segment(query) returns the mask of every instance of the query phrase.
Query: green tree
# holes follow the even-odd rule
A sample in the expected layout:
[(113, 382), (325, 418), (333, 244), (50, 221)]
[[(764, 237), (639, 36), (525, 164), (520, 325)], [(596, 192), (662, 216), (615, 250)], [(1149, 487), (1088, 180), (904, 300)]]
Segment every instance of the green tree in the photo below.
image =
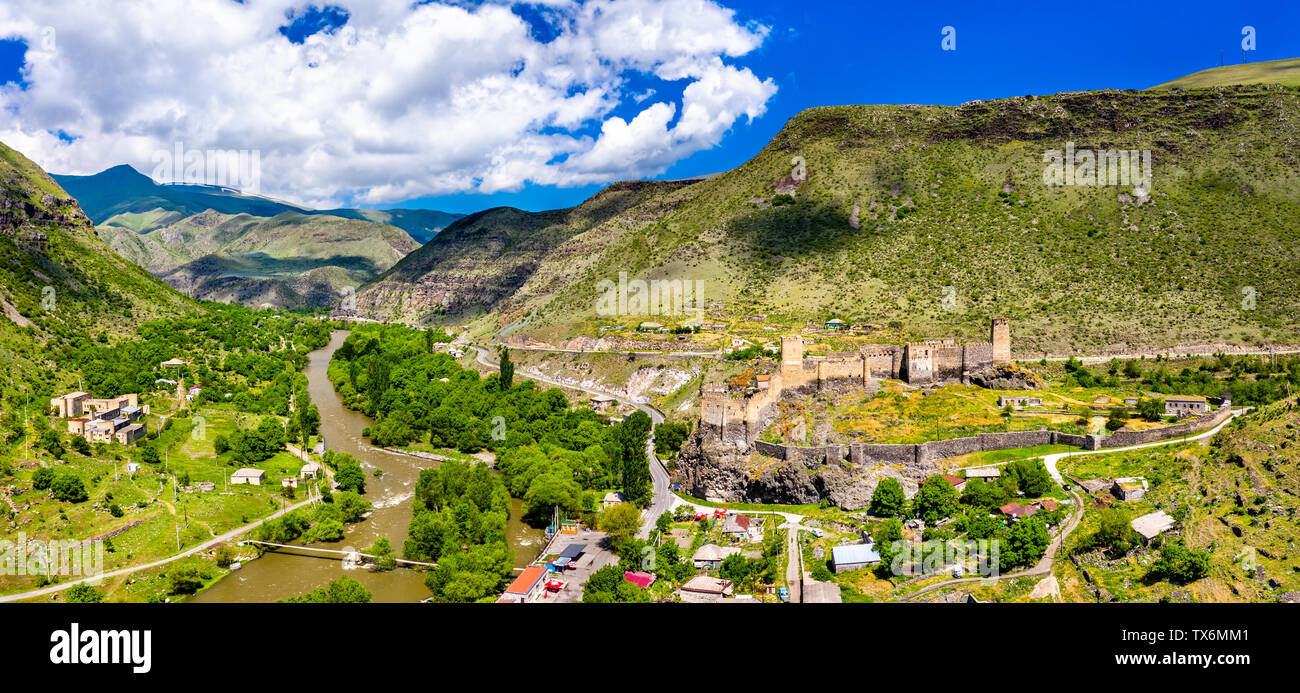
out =
[(1026, 459), (1012, 462), (1007, 465), (1007, 474), (1014, 478), (1019, 489), (1032, 498), (1041, 497), (1050, 491), (1053, 485), (1053, 481), (1042, 460), (1034, 459)]
[(502, 391), (507, 391), (512, 387), (513, 383), (514, 366), (510, 358), (508, 348), (502, 347), (499, 352), (499, 386)]
[(55, 477), (55, 471), (48, 467), (40, 467), (33, 472), (32, 481), (33, 489), (38, 490), (45, 490), (49, 489)]
[(652, 425), (650, 418), (645, 412), (638, 410), (627, 417), (615, 430), (614, 437), (619, 449), (619, 457), (622, 480), (623, 492), (627, 501), (643, 508), (651, 500), (653, 491), (652, 481), (646, 449), (647, 441)]
[(656, 520), (656, 527), (661, 534), (666, 534), (671, 528), (673, 521), (673, 516), (671, 512), (667, 511), (661, 513)]
[(78, 583), (69, 588), (65, 593), (67, 603), (101, 603), (105, 596), (104, 593), (84, 583)]
[(1189, 549), (1184, 544), (1170, 542), (1161, 547), (1160, 558), (1152, 565), (1151, 574), (1156, 578), (1162, 577), (1178, 584), (1186, 584), (1207, 576), (1211, 565), (1211, 557), (1208, 552)]
[(605, 532), (610, 541), (615, 544), (634, 536), (640, 527), (640, 510), (631, 503), (624, 502), (615, 505), (600, 513), (598, 521), (598, 526), (601, 531)]
[(869, 509), (870, 514), (880, 517), (891, 517), (899, 515), (903, 512), (905, 497), (903, 489), (898, 479), (893, 477), (886, 477), (878, 483), (873, 493)]
[(922, 484), (913, 500), (913, 509), (928, 525), (932, 525), (940, 520), (949, 516), (954, 512), (957, 501), (957, 493), (954, 487), (944, 477), (936, 475), (929, 478)]
[(375, 557), (374, 562), (375, 569), (382, 572), (391, 571), (396, 567), (395, 552), (388, 538), (380, 536), (365, 552)]
[(1140, 399), (1137, 408), (1139, 416), (1147, 421), (1154, 422), (1162, 420), (1164, 416), (1165, 406), (1165, 402), (1163, 398), (1144, 398)]
[(999, 554), (1000, 569), (1004, 572), (1016, 567), (1033, 565), (1043, 556), (1050, 541), (1050, 537), (1043, 519), (1035, 515), (1014, 522), (1006, 532)]
[(340, 490), (364, 493), (366, 481), (365, 475), (359, 463), (349, 455), (346, 459), (341, 462), (335, 475), (335, 480)]
[(371, 593), (358, 581), (349, 577), (341, 577), (332, 581), (325, 587), (319, 588), (303, 595), (281, 601), (285, 603), (322, 603), (335, 604), (358, 603), (369, 603), (373, 600)]
[(877, 574), (883, 577), (891, 574), (893, 570), (893, 563), (903, 549), (902, 542), (903, 538), (901, 521), (896, 518), (889, 518), (876, 525), (873, 534), (873, 543), (876, 551), (881, 559), (876, 569)]
[(57, 474), (51, 483), (50, 489), (55, 499), (66, 502), (75, 503), (80, 503), (88, 500), (88, 495), (83, 482), (79, 476), (71, 472)]

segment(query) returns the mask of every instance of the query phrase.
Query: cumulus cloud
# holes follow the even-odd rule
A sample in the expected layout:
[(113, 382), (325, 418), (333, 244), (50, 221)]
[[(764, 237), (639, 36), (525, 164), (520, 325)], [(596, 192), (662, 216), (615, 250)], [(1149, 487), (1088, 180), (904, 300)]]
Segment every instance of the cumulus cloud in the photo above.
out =
[[(569, 186), (656, 175), (687, 155), (716, 145), (735, 124), (761, 116), (777, 87), (735, 61), (757, 49), (769, 28), (740, 22), (733, 11), (710, 0), (557, 0), (535, 3), (551, 34), (542, 37), (507, 4), (435, 2), (413, 6), (410, 0), (335, 0), (329, 4), (347, 11), (346, 24), (293, 41), (279, 30), (313, 4), (302, 0), (49, 0), (0, 6), (0, 38), (21, 38), (29, 45), (23, 72), (27, 88), (0, 87), (0, 139), (57, 172), (90, 173), (125, 162), (150, 175), (157, 168), (159, 152), (172, 152), (179, 141), (188, 149), (257, 150), (261, 160), (260, 192), (309, 205), (380, 204), (433, 195), (517, 190), (527, 183)], [(663, 98), (680, 88), (681, 99)]]

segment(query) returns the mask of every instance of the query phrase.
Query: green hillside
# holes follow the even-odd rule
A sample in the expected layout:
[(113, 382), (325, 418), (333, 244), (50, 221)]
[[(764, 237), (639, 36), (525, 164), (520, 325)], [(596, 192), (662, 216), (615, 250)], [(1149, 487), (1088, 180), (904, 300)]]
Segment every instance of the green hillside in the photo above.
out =
[(1294, 88), (1300, 86), (1300, 58), (1278, 60), (1217, 67), (1197, 72), (1150, 88), (1163, 89), (1177, 88), (1188, 89), (1220, 86), (1274, 83)]
[[(501, 255), (476, 250), (480, 216), (459, 221), (360, 294), (362, 310), (374, 316), (463, 321), (486, 311), (473, 326), (494, 331), (536, 312), (523, 336), (556, 342), (621, 322), (595, 315), (596, 283), (627, 271), (629, 277), (703, 280), (713, 318), (794, 327), (836, 316), (854, 323), (895, 326), (891, 340), (939, 335), (986, 336), (989, 315), (1010, 315), (1017, 353), (1116, 350), (1195, 344), (1300, 343), (1300, 242), (1300, 191), (1294, 184), (1300, 163), (1295, 154), (1298, 93), (1276, 85), (1179, 92), (1110, 90), (973, 102), (958, 106), (844, 106), (809, 109), (793, 118), (765, 149), (739, 168), (693, 184), (651, 186), (631, 198), (616, 186), (573, 210), (502, 218), (493, 232)], [(1151, 150), (1154, 176), (1149, 197), (1136, 197), (1133, 187), (1046, 186), (1044, 154), (1069, 142), (1079, 148)], [(492, 293), (443, 272), (450, 268), (492, 278), (513, 291)], [(793, 181), (794, 158), (806, 159), (807, 181)], [(517, 258), (509, 252), (532, 243), (539, 249)]]
[(199, 305), (115, 253), (96, 236), (92, 223), (63, 189), (26, 157), (0, 143), (0, 262), (5, 268), (0, 277), (0, 385), (7, 399), (17, 396), (24, 384), (34, 393), (47, 391), (62, 370), (53, 360), (60, 351), (101, 335), (133, 333), (139, 322), (151, 319), (178, 316), (200, 310)]

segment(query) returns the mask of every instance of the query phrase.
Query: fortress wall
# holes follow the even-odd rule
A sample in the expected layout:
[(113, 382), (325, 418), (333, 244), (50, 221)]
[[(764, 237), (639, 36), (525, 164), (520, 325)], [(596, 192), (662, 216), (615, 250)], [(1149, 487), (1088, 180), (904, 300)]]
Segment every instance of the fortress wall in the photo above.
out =
[(939, 459), (974, 453), (982, 450), (980, 437), (964, 437), (953, 439), (927, 442), (919, 445), (918, 462), (927, 462)]
[(787, 446), (774, 444), (759, 440), (755, 440), (754, 443), (755, 450), (761, 454), (783, 460), (786, 459)]
[(973, 343), (965, 345), (965, 354), (966, 370), (973, 371), (988, 367), (993, 364), (993, 348), (991, 343), (987, 342)]
[(931, 353), (933, 373), (936, 379), (959, 379), (963, 371), (963, 364), (964, 346), (955, 344), (945, 344), (931, 347)]
[(818, 363), (818, 382), (824, 385), (828, 380), (855, 380), (859, 385), (863, 384), (863, 360), (858, 357), (833, 357)]
[(1051, 444), (1058, 444), (1075, 446), (1085, 449), (1097, 449), (1094, 447), (1090, 447), (1090, 436), (1070, 434), (1054, 432)]
[(855, 443), (850, 445), (850, 459), (855, 464), (862, 464), (877, 463), (889, 465), (906, 465), (914, 463), (916, 455), (916, 444), (867, 444)]
[(978, 434), (978, 438), (984, 451), (1008, 449), (1052, 444), (1055, 432), (1047, 430), (1035, 430), (1033, 431), (1024, 431)]
[(1167, 440), (1189, 434), (1201, 432), (1213, 428), (1227, 419), (1231, 413), (1230, 406), (1221, 406), (1214, 411), (1186, 422), (1169, 426), (1141, 431), (1122, 430), (1105, 437), (1100, 443), (1100, 448), (1112, 448), (1143, 444)]
[(890, 345), (879, 347), (870, 347), (864, 350), (863, 355), (870, 376), (874, 378), (895, 378), (899, 377), (896, 360), (897, 348)]

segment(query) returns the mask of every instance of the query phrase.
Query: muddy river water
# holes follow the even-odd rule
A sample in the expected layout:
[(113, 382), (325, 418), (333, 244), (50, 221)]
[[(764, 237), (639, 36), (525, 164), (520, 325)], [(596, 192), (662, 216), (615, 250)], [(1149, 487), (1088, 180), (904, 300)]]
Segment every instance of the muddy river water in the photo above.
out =
[[(311, 353), (306, 372), (310, 396), (320, 411), (322, 435), (330, 448), (356, 456), (367, 473), (365, 498), (375, 506), (372, 516), (362, 522), (347, 525), (344, 539), (337, 543), (319, 543), (312, 546), (332, 549), (367, 548), (380, 536), (386, 536), (400, 553), (412, 512), (411, 501), (420, 470), (437, 464), (420, 458), (390, 453), (367, 444), (360, 432), (372, 422), (366, 415), (345, 408), (326, 375), (331, 357), (347, 336), (347, 331), (335, 331), (326, 347)], [(271, 602), (308, 592), (346, 574), (357, 579), (371, 591), (375, 602), (416, 602), (430, 596), (423, 582), (424, 573), (404, 568), (380, 574), (363, 569), (344, 570), (342, 560), (286, 549), (265, 553), (190, 600), (198, 603)], [(543, 533), (520, 522), (520, 501), (514, 498), (507, 533), (518, 566), (526, 566), (543, 546)], [(384, 470), (382, 478), (371, 475), (375, 467)]]

